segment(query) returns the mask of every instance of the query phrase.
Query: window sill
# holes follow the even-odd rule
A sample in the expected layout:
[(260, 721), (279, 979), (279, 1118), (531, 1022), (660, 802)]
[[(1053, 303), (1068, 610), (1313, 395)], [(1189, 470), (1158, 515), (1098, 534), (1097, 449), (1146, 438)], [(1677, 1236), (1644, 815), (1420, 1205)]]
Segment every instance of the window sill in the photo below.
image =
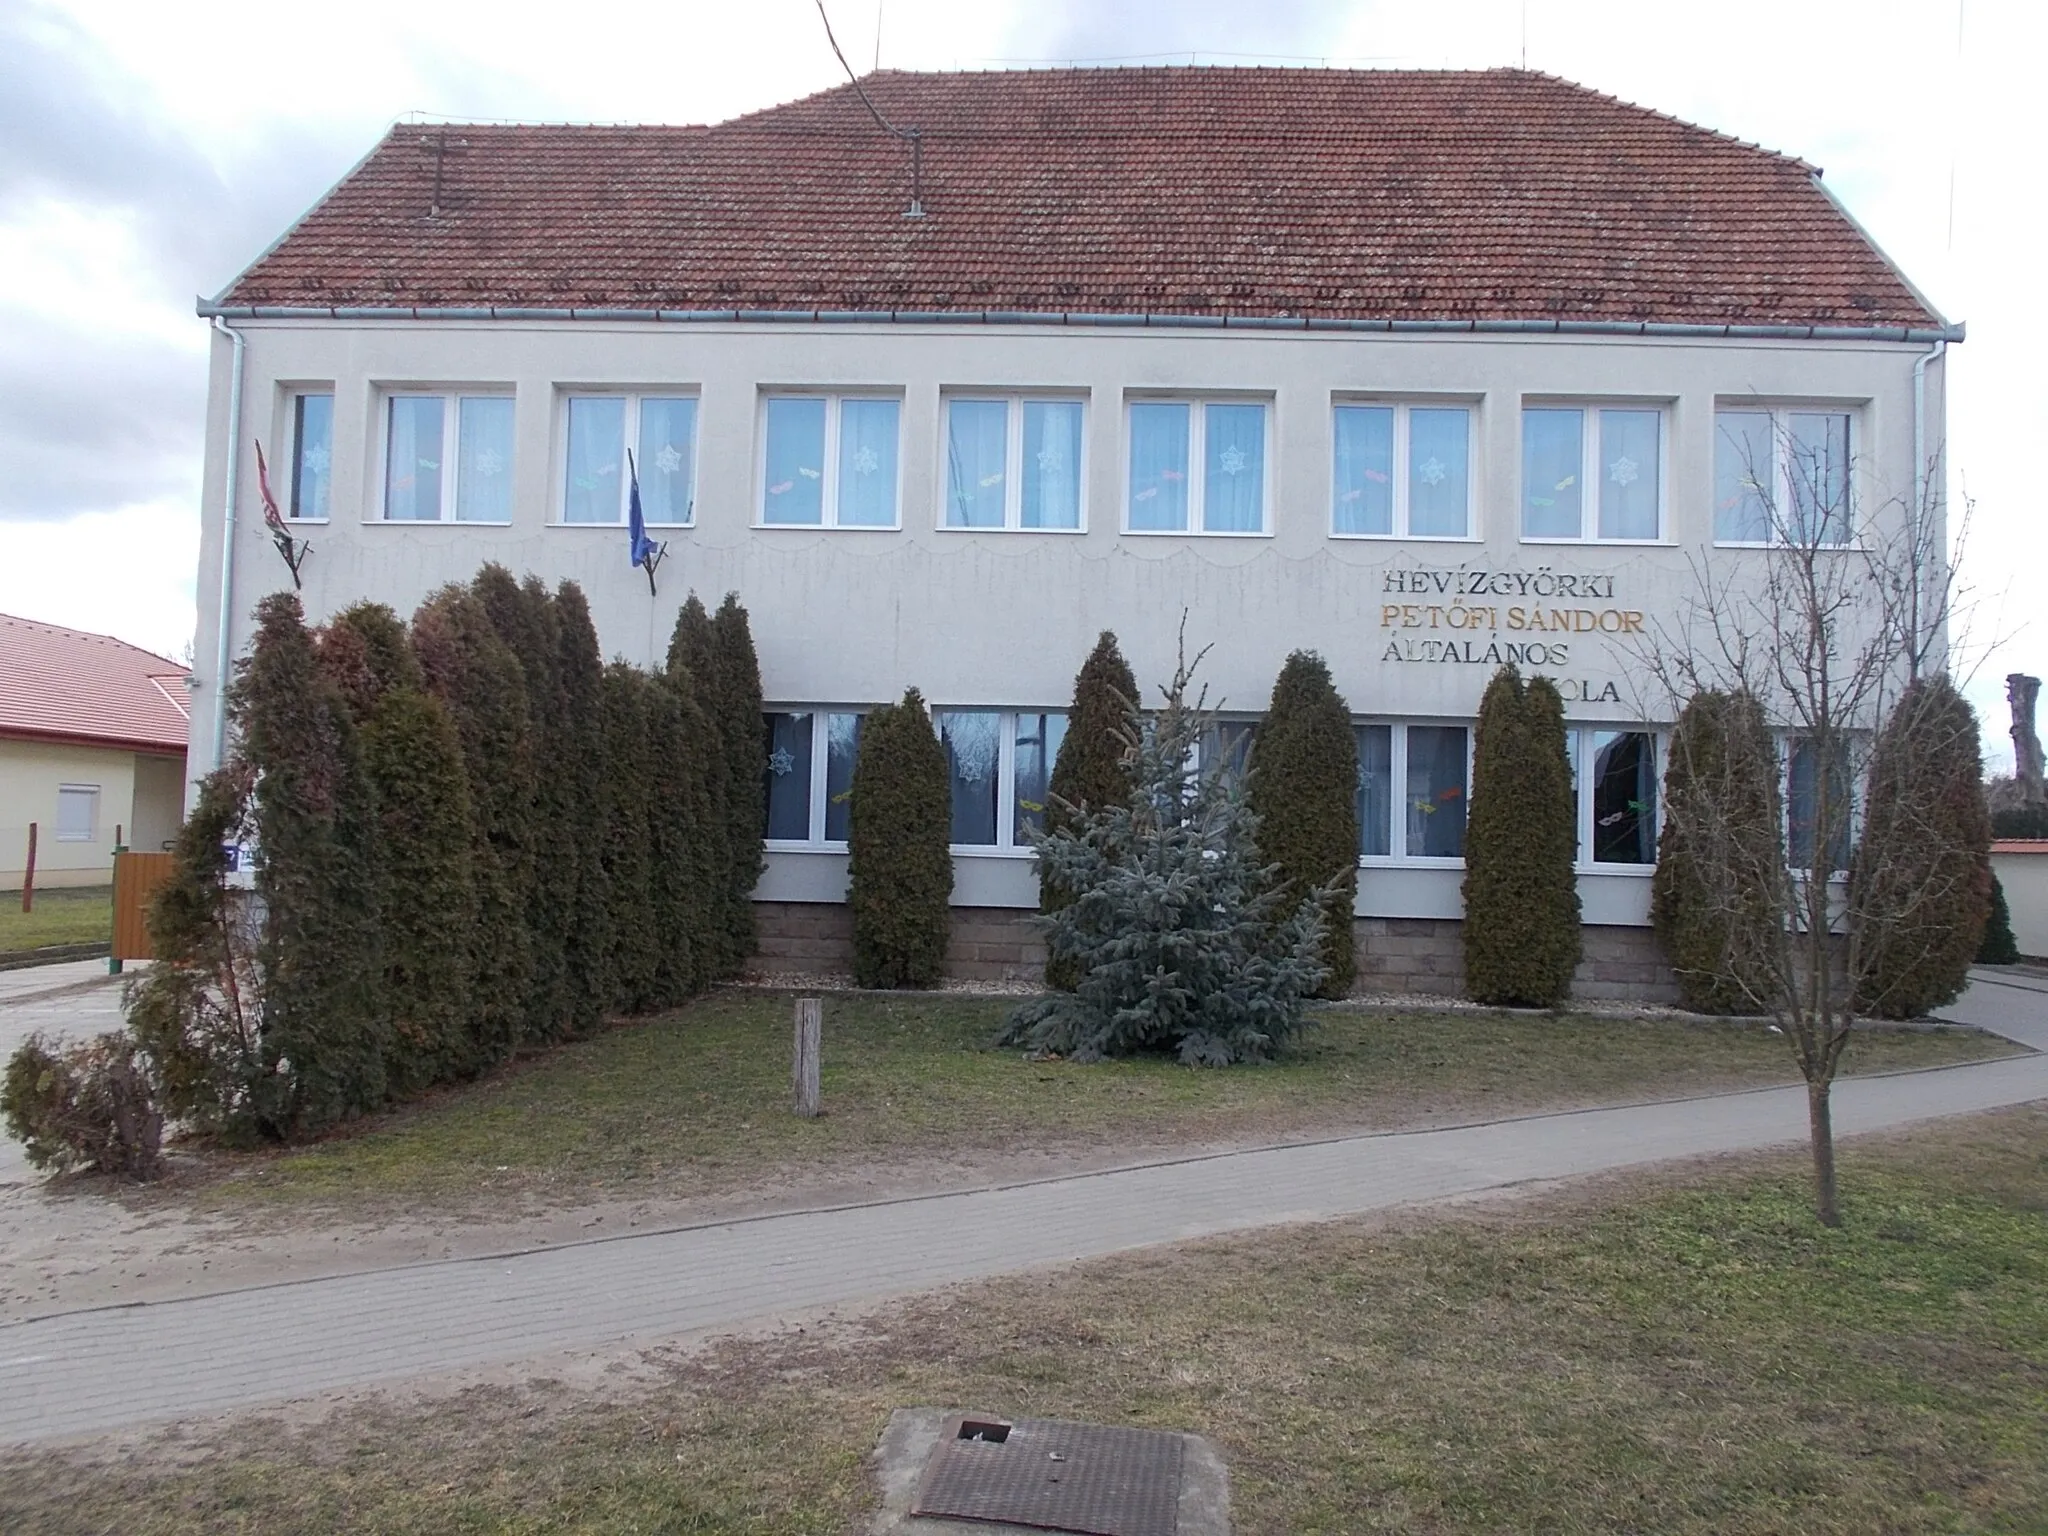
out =
[(1680, 548), (1679, 540), (1667, 538), (1643, 539), (1588, 538), (1562, 536), (1537, 537), (1524, 535), (1518, 540), (1522, 545), (1619, 548)]
[(1072, 528), (1008, 526), (992, 527), (940, 524), (935, 531), (946, 534), (979, 534), (1074, 536), (1083, 535), (1089, 532), (1085, 526)]
[(757, 521), (750, 526), (759, 531), (819, 533), (896, 533), (903, 531), (901, 522), (890, 525), (851, 525), (832, 523), (769, 523)]
[(1332, 530), (1327, 537), (1333, 540), (1378, 543), (1403, 543), (1410, 542), (1440, 544), (1482, 544), (1486, 542), (1482, 537), (1475, 535), (1377, 534), (1369, 533), (1345, 533)]
[(327, 526), (332, 520), (327, 517), (289, 517), (283, 520), (287, 528), (298, 527)]
[(1360, 869), (1381, 870), (1428, 870), (1462, 872), (1466, 865), (1462, 857), (1400, 856), (1360, 856), (1358, 862)]
[[(616, 532), (626, 530), (630, 525), (624, 521), (603, 523), (552, 521), (544, 526), (553, 529), (592, 529)], [(695, 527), (694, 523), (665, 523), (645, 522), (644, 527), (650, 531), (686, 531)]]
[(949, 845), (949, 853), (956, 857), (978, 857), (1008, 860), (1036, 860), (1036, 851), (1029, 848), (1007, 848), (991, 845)]
[(1580, 863), (1574, 866), (1576, 875), (1585, 876), (1617, 876), (1629, 879), (1653, 878), (1656, 868), (1655, 864)]
[(850, 852), (848, 843), (816, 842), (769, 839), (764, 839), (763, 846), (765, 851), (776, 853), (819, 854), (845, 856)]
[[(1801, 552), (1810, 547), (1796, 543), (1774, 542), (1728, 541), (1716, 539), (1711, 546), (1717, 549), (1735, 549), (1765, 552)], [(1841, 543), (1837, 544), (1818, 544), (1811, 547), (1815, 553), (1831, 553), (1854, 554), (1867, 552), (1868, 547), (1860, 544)]]
[(419, 520), (376, 518), (363, 520), (362, 526), (418, 529), (423, 528), (506, 528), (516, 526), (512, 520), (447, 519)]
[(1270, 531), (1225, 531), (1170, 529), (1134, 529), (1126, 527), (1122, 531), (1126, 536), (1144, 538), (1175, 538), (1237, 540), (1270, 539), (1275, 535)]

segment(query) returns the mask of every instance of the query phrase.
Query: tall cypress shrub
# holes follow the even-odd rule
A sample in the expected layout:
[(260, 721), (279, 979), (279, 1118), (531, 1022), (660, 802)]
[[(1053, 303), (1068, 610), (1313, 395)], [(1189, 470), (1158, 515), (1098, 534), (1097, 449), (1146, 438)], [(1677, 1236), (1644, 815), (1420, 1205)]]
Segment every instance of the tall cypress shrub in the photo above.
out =
[(387, 606), (362, 602), (340, 613), (319, 635), (320, 664), (346, 700), (361, 736), (365, 767), (376, 790), (381, 857), (378, 868), (385, 998), (391, 1014), (387, 1072), (392, 1092), (400, 1096), (478, 1068), (469, 1027), (476, 902), (471, 840), (473, 816), (459, 737), (446, 705), (428, 693), (404, 626)]
[[(1050, 797), (1045, 814), (1046, 832), (1074, 831), (1089, 810), (1127, 803), (1134, 789), (1129, 718), (1139, 703), (1137, 683), (1112, 631), (1104, 630), (1076, 676), (1072, 704), (1048, 786)], [(1074, 896), (1051, 877), (1040, 863), (1040, 912), (1050, 915), (1070, 904)], [(1071, 991), (1080, 976), (1072, 958), (1049, 956), (1045, 973), (1048, 985)]]
[(730, 825), (730, 955), (735, 970), (749, 959), (758, 947), (752, 894), (766, 866), (763, 841), (765, 827), (763, 689), (747, 612), (732, 592), (727, 594), (713, 620), (715, 697), (714, 711), (725, 757), (727, 780), (726, 809)]
[(1982, 965), (2009, 965), (2018, 963), (2021, 957), (2011, 922), (2009, 909), (2002, 885), (1994, 874), (1992, 881), (1989, 913), (1975, 963)]
[(446, 706), (457, 732), (470, 812), (469, 840), (476, 914), (470, 937), (471, 993), (465, 1017), (469, 1058), (478, 1071), (509, 1057), (525, 1033), (533, 977), (530, 919), (534, 879), (534, 742), (523, 671), (472, 589), (451, 585), (430, 596), (412, 618), (411, 639), (428, 691)]
[(1759, 703), (1749, 694), (1703, 689), (1682, 710), (1671, 739), (1664, 782), (1663, 821), (1652, 887), (1652, 927), (1677, 977), (1686, 1007), (1705, 1013), (1740, 1014), (1757, 1012), (1769, 982), (1757, 967), (1773, 950), (1781, 916), (1767, 874), (1783, 865), (1776, 749)]
[[(735, 869), (735, 816), (732, 809), (735, 782), (725, 720), (721, 713), (719, 650), (712, 617), (693, 592), (679, 611), (668, 648), (667, 669), (670, 680), (690, 702), (683, 723), (698, 730), (704, 765), (703, 793), (706, 816), (704, 856), (711, 879), (697, 929), (706, 977), (721, 977), (737, 971), (746, 957), (737, 951), (734, 936), (743, 923), (734, 894), (741, 881)], [(740, 786), (740, 793), (758, 802), (764, 794), (759, 779)], [(761, 752), (762, 724), (757, 720), (751, 745), (742, 749)]]
[(1991, 909), (1990, 822), (1983, 790), (1980, 733), (1973, 709), (1944, 674), (1910, 681), (1873, 745), (1861, 836), (1851, 862), (1848, 899), (1858, 938), (1857, 1009), (1882, 1018), (1917, 1018), (1961, 995)]
[(604, 721), (604, 663), (586, 599), (577, 583), (564, 580), (553, 595), (561, 717), (552, 760), (545, 765), (568, 829), (566, 884), (569, 892), (565, 941), (564, 1027), (571, 1033), (589, 1033), (602, 1022), (612, 989), (607, 969), (612, 951), (610, 929), (613, 907), (606, 885), (606, 735)]
[(1349, 992), (1355, 970), (1353, 922), (1359, 840), (1357, 813), (1357, 748), (1348, 705), (1335, 688), (1326, 662), (1316, 653), (1297, 651), (1287, 657), (1252, 749), (1247, 797), (1258, 818), (1260, 854), (1279, 869), (1284, 908), (1291, 909), (1312, 892), (1326, 891), (1323, 997), (1342, 997)]
[(654, 753), (670, 744), (656, 737), (660, 717), (653, 697), (657, 684), (625, 662), (613, 662), (603, 673), (602, 713), (605, 771), (601, 788), (605, 827), (603, 854), (605, 885), (610, 902), (607, 1009), (616, 1012), (641, 1012), (659, 1005), (659, 915), (655, 908)]
[(1576, 809), (1560, 695), (1550, 680), (1540, 677), (1525, 685), (1516, 668), (1498, 670), (1485, 692), (1478, 719), (1465, 856), (1463, 944), (1467, 991), (1476, 1002), (1553, 1008), (1567, 1001), (1583, 945), (1576, 877)]
[(713, 829), (705, 789), (708, 774), (718, 765), (686, 673), (671, 670), (653, 678), (644, 696), (648, 727), (648, 807), (650, 924), (655, 939), (653, 1007), (672, 1007), (713, 981), (714, 948), (707, 931), (707, 915), (716, 903), (721, 867), (712, 856)]
[(257, 1082), (248, 1113), (262, 1134), (283, 1139), (379, 1106), (386, 1098), (389, 1045), (381, 952), (376, 798), (346, 701), (322, 670), (296, 594), (277, 593), (259, 602), (252, 650), (230, 693), (231, 710), (254, 781), (254, 822), (262, 853), (254, 883), (265, 913), (258, 954), (263, 980), (265, 1073)]
[(868, 715), (862, 731), (850, 797), (850, 889), (856, 983), (869, 988), (930, 987), (940, 978), (949, 931), (952, 864), (949, 849), (951, 805), (946, 758), (918, 690), (912, 688), (899, 705), (885, 705)]

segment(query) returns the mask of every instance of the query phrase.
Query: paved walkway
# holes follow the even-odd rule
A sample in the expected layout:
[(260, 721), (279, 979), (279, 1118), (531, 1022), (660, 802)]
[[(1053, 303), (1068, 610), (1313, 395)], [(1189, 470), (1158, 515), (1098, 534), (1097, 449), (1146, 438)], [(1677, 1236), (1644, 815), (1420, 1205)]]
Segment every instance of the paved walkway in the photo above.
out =
[[(39, 1440), (563, 1352), (647, 1343), (972, 1279), (1272, 1223), (1327, 1218), (1540, 1180), (1800, 1141), (1805, 1135), (1804, 1091), (1795, 1087), (1521, 1119), (1459, 1129), (1381, 1135), (1214, 1156), (1009, 1187), (714, 1224), (487, 1259), (435, 1263), (138, 1306), (94, 1309), (0, 1327), (0, 1443)], [(1839, 1083), (1835, 1126), (1845, 1136), (2048, 1097), (2048, 1056)]]
[[(98, 959), (0, 972), (0, 1065), (31, 1034), (77, 1039), (122, 1027), (122, 978), (109, 975), (105, 959)], [(33, 1177), (20, 1145), (0, 1131), (0, 1186)]]
[(1937, 1011), (1937, 1018), (1970, 1024), (2043, 1051), (2048, 1051), (2048, 972), (2008, 967), (1979, 967), (1971, 969), (1971, 984), (1957, 1002)]

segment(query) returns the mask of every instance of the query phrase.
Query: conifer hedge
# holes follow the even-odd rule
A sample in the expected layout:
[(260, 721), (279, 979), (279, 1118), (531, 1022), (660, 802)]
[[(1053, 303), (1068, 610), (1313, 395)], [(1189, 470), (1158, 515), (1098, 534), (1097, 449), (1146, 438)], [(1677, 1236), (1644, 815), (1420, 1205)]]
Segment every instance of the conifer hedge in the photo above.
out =
[(1742, 1014), (1756, 1011), (1767, 980), (1755, 969), (1774, 944), (1780, 920), (1775, 895), (1764, 884), (1767, 872), (1782, 866), (1781, 802), (1775, 748), (1760, 704), (1748, 694), (1703, 689), (1687, 702), (1673, 731), (1664, 782), (1663, 821), (1652, 887), (1652, 927), (1677, 977), (1686, 1007), (1705, 1013)]
[(733, 953), (733, 923), (729, 914), (734, 886), (731, 816), (728, 811), (730, 778), (723, 755), (723, 739), (706, 705), (705, 677), (710, 657), (708, 618), (693, 596), (679, 616), (664, 675), (676, 748), (664, 766), (670, 776), (672, 817), (663, 824), (671, 853), (664, 858), (683, 883), (670, 892), (675, 921), (687, 924), (690, 947), (686, 962), (692, 991), (732, 973), (747, 956)]
[[(1138, 705), (1138, 684), (1113, 632), (1105, 630), (1078, 672), (1065, 730), (1048, 784), (1049, 800), (1044, 817), (1046, 834), (1076, 829), (1090, 809), (1127, 803), (1134, 786), (1128, 719)], [(1074, 898), (1040, 865), (1040, 912), (1050, 915), (1063, 909)], [(1077, 964), (1069, 957), (1049, 956), (1046, 968), (1047, 985), (1071, 991), (1079, 978)]]
[(712, 690), (709, 706), (719, 735), (726, 774), (730, 892), (728, 903), (728, 965), (735, 970), (757, 947), (752, 894), (764, 870), (765, 793), (763, 788), (766, 772), (762, 684), (748, 614), (734, 593), (727, 594), (712, 622)]
[(398, 1097), (477, 1069), (479, 1053), (471, 1028), (477, 895), (472, 858), (472, 813), (461, 745), (448, 708), (428, 691), (401, 620), (385, 605), (365, 603), (344, 610), (319, 634), (320, 663), (348, 703), (362, 741), (365, 767), (376, 793), (384, 995), (391, 1011), (386, 1071), (390, 1093)]
[(605, 889), (609, 902), (606, 1012), (637, 1013), (660, 1005), (661, 915), (655, 904), (654, 753), (669, 744), (657, 737), (659, 684), (638, 669), (617, 660), (604, 670), (602, 688), (603, 815), (605, 830), (602, 852)]
[(1348, 705), (1335, 688), (1326, 662), (1316, 653), (1297, 651), (1289, 656), (1275, 684), (1271, 702), (1255, 737), (1246, 796), (1258, 818), (1260, 853), (1279, 869), (1284, 906), (1291, 908), (1311, 893), (1324, 890), (1323, 997), (1340, 998), (1349, 992), (1355, 973), (1353, 918), (1360, 838), (1357, 816), (1357, 748)]
[(1477, 724), (1472, 791), (1465, 843), (1463, 946), (1467, 992), (1476, 1002), (1554, 1008), (1566, 1001), (1582, 950), (1581, 915), (1576, 882), (1576, 808), (1559, 692), (1548, 679), (1539, 677), (1525, 685), (1516, 668), (1508, 665), (1495, 674), (1484, 695)]
[(952, 865), (949, 849), (951, 805), (946, 756), (918, 691), (912, 688), (898, 705), (886, 705), (867, 715), (861, 735), (850, 797), (850, 886), (855, 982), (869, 988), (930, 987), (940, 976), (949, 932)]
[(1865, 1014), (1886, 1018), (1917, 1018), (1961, 995), (1991, 909), (1990, 822), (1983, 790), (1980, 733), (1975, 713), (1946, 675), (1910, 681), (1873, 745), (1861, 833), (1851, 864), (1848, 897), (1861, 937), (1855, 1005)]
[(2009, 965), (2018, 963), (2021, 957), (2011, 922), (2009, 909), (2001, 883), (1994, 874), (1992, 879), (1990, 908), (1976, 960), (1979, 965)]
[(563, 581), (551, 601), (557, 647), (556, 673), (560, 690), (560, 723), (547, 780), (560, 805), (569, 836), (563, 882), (568, 893), (567, 924), (564, 934), (564, 1013), (559, 1027), (571, 1034), (588, 1034), (600, 1025), (614, 989), (607, 968), (612, 951), (613, 903), (606, 884), (605, 852), (609, 841), (604, 686), (604, 664), (585, 596), (575, 582)]

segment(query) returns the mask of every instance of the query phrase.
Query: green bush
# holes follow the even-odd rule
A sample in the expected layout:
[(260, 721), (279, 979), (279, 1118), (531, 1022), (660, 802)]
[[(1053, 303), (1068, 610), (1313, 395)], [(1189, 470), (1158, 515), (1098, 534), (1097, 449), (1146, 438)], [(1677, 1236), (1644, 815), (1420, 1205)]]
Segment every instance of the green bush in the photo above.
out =
[(1916, 1018), (1960, 996), (1983, 937), (1991, 903), (1990, 824), (1983, 791), (1979, 727), (1973, 710), (1945, 675), (1909, 682), (1875, 742), (1871, 756), (1861, 835), (1851, 862), (1848, 897), (1857, 937), (1856, 1007), (1868, 1016)]
[(61, 1047), (34, 1033), (12, 1054), (0, 1084), (0, 1120), (9, 1135), (21, 1143), (30, 1166), (61, 1172), (80, 1167), (141, 1182), (155, 1177), (161, 1168), (160, 1147), (163, 1122), (135, 1037), (125, 1032), (108, 1032), (91, 1041)]
[(2036, 840), (2048, 839), (2048, 808), (2032, 806), (2018, 806), (1995, 811), (1991, 815), (1992, 834), (1998, 838)]
[(1327, 892), (1324, 997), (1342, 997), (1349, 992), (1355, 973), (1353, 914), (1357, 885), (1359, 834), (1357, 815), (1357, 748), (1348, 705), (1335, 689), (1326, 662), (1314, 653), (1298, 651), (1289, 656), (1279, 676), (1252, 750), (1247, 796), (1258, 818), (1260, 852), (1281, 873), (1285, 904), (1291, 906), (1313, 889)]
[(1976, 960), (1979, 965), (2009, 965), (2018, 963), (2021, 956), (2011, 924), (2009, 907), (2001, 884), (1994, 875), (1992, 880), (1990, 908)]
[(655, 903), (654, 754), (672, 744), (657, 734), (660, 705), (656, 683), (633, 666), (616, 661), (606, 668), (603, 679), (603, 742), (604, 876), (610, 904), (608, 972), (610, 1012), (639, 1013), (661, 1005), (658, 977), (662, 937)]
[(339, 614), (319, 635), (320, 664), (347, 700), (362, 741), (364, 764), (377, 795), (383, 994), (391, 1013), (386, 1071), (391, 1093), (401, 1097), (481, 1066), (470, 1026), (477, 899), (472, 858), (472, 808), (455, 724), (442, 701), (428, 693), (403, 623), (383, 604), (357, 604)]
[(765, 869), (765, 757), (762, 684), (747, 612), (732, 592), (727, 594), (712, 622), (714, 691), (709, 706), (717, 727), (726, 772), (730, 893), (730, 966), (735, 972), (754, 954), (757, 945), (753, 892)]
[(525, 1032), (534, 974), (530, 914), (534, 899), (535, 742), (523, 671), (473, 590), (451, 585), (432, 595), (413, 617), (410, 637), (429, 691), (447, 707), (459, 742), (471, 820), (469, 836), (476, 914), (468, 966), (473, 988), (466, 1018), (471, 1060), (477, 1071), (508, 1058)]
[(1678, 979), (1687, 1008), (1717, 1014), (1754, 1014), (1771, 992), (1767, 964), (1779, 945), (1783, 921), (1776, 891), (1784, 864), (1777, 752), (1759, 703), (1749, 694), (1705, 690), (1687, 701), (1671, 738), (1663, 794), (1663, 821), (1652, 888), (1652, 927)]
[(1483, 698), (1477, 723), (1472, 790), (1465, 844), (1463, 946), (1466, 987), (1472, 999), (1488, 1004), (1554, 1008), (1566, 1002), (1582, 951), (1581, 913), (1576, 883), (1577, 815), (1560, 695), (1549, 679), (1537, 677), (1525, 686), (1516, 668), (1508, 665), (1494, 675)]
[(563, 581), (552, 598), (558, 649), (556, 669), (561, 691), (560, 731), (545, 774), (569, 831), (565, 879), (570, 895), (564, 939), (564, 1028), (571, 1034), (589, 1034), (602, 1023), (613, 990), (607, 967), (612, 953), (610, 925), (614, 907), (606, 885), (606, 735), (604, 723), (604, 663), (586, 599), (576, 582)]
[(855, 979), (863, 988), (932, 987), (941, 975), (949, 931), (952, 863), (949, 851), (951, 804), (946, 757), (919, 693), (913, 687), (899, 704), (883, 706), (869, 714), (862, 730), (850, 796), (850, 887)]
[(751, 891), (754, 880), (747, 877), (747, 848), (743, 841), (745, 812), (734, 808), (736, 794), (750, 805), (764, 796), (759, 777), (748, 783), (733, 771), (734, 763), (762, 753), (763, 722), (756, 713), (747, 742), (735, 742), (736, 711), (731, 708), (723, 684), (719, 640), (712, 617), (693, 592), (679, 611), (667, 652), (670, 679), (685, 678), (704, 731), (709, 763), (706, 785), (711, 857), (717, 878), (702, 920), (707, 974), (719, 978), (737, 972), (746, 957), (738, 936), (751, 934)]
[(1077, 826), (1065, 826), (1034, 838), (1040, 862), (1074, 898), (1047, 919), (1049, 953), (1073, 965), (1078, 977), (1073, 993), (1055, 991), (1016, 1010), (999, 1042), (1082, 1061), (1143, 1052), (1171, 1052), (1187, 1064), (1216, 1065), (1263, 1059), (1304, 1027), (1306, 1001), (1325, 981), (1321, 953), (1328, 889), (1317, 889), (1291, 903), (1261, 862), (1256, 814), (1230, 784), (1231, 764), (1214, 760), (1198, 771), (1191, 764), (1212, 717), (1186, 700), (1190, 669), (1182, 664), (1161, 710), (1147, 721), (1128, 711), (1124, 727), (1138, 745), (1132, 764), (1135, 787), (1125, 802), (1093, 805)]
[[(1136, 745), (1128, 734), (1130, 714), (1138, 704), (1138, 685), (1112, 631), (1104, 630), (1076, 677), (1071, 708), (1048, 786), (1049, 800), (1045, 815), (1045, 830), (1074, 830), (1090, 809), (1126, 803), (1133, 789), (1132, 755)], [(1040, 912), (1051, 915), (1069, 903), (1072, 898), (1040, 865)], [(1045, 971), (1048, 986), (1071, 991), (1079, 976), (1071, 961), (1049, 957)]]
[(261, 1135), (293, 1137), (380, 1106), (388, 1095), (386, 1064), (390, 1050), (382, 945), (377, 800), (346, 700), (321, 669), (296, 595), (279, 592), (260, 601), (252, 650), (230, 692), (231, 711), (254, 782), (254, 824), (261, 851), (254, 884), (264, 912), (258, 957), (263, 979), (261, 1071), (243, 1108)]
[[(693, 597), (678, 620), (665, 675), (675, 747), (658, 766), (665, 777), (662, 868), (666, 875), (664, 933), (687, 936), (687, 946), (664, 950), (671, 985), (695, 991), (733, 972), (738, 963), (731, 951), (732, 823), (727, 804), (730, 785), (721, 736), (705, 705), (702, 679), (710, 657), (708, 618)], [(690, 630), (692, 609), (700, 627)]]

